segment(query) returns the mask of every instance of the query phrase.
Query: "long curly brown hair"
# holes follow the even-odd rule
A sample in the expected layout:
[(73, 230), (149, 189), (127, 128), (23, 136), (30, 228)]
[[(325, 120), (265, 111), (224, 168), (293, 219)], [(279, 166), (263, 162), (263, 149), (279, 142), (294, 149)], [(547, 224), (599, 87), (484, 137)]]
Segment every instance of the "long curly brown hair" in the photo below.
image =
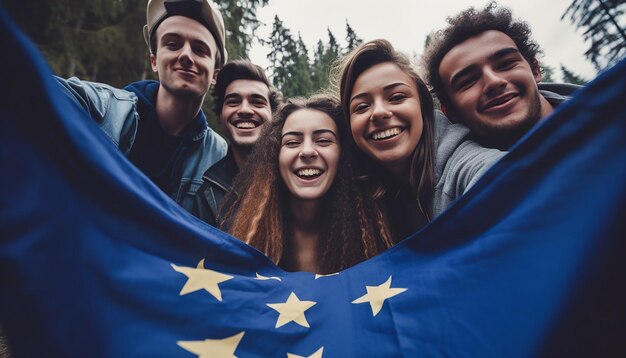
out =
[[(412, 219), (417, 228), (429, 221), (429, 210), (432, 205), (435, 181), (434, 168), (434, 136), (433, 132), (434, 120), (434, 104), (428, 88), (418, 74), (408, 58), (400, 52), (394, 49), (392, 44), (385, 40), (379, 39), (367, 42), (358, 47), (335, 65), (333, 71), (335, 86), (339, 92), (341, 98), (345, 124), (350, 127), (350, 114), (349, 107), (350, 99), (355, 82), (362, 73), (373, 66), (382, 63), (389, 62), (394, 64), (413, 79), (418, 92), (423, 120), (423, 131), (420, 140), (411, 156), (408, 181), (409, 189), (418, 208), (419, 215)], [(384, 200), (380, 207), (394, 207), (399, 198), (402, 185), (395, 180), (390, 179), (391, 175), (385, 170), (383, 166), (368, 157), (362, 151), (358, 150), (355, 165), (361, 186), (373, 202)], [(394, 215), (388, 209), (384, 209), (386, 216), (392, 219)], [(354, 139), (350, 136), (351, 145), (356, 146)], [(394, 235), (408, 234), (394, 231)]]
[[(328, 114), (337, 124), (340, 144), (348, 141), (349, 136), (342, 124), (343, 116), (337, 99), (329, 95), (316, 95), (308, 99), (294, 98), (289, 100), (278, 109), (271, 124), (266, 127), (243, 168), (234, 181), (234, 189), (225, 200), (224, 216), (218, 219), (218, 224), (229, 233), (261, 251), (279, 266), (292, 260), (288, 256), (292, 231), (291, 224), (290, 195), (279, 173), (278, 158), (280, 147), (281, 132), (286, 119), (294, 112), (301, 109), (314, 109)], [(371, 219), (377, 217), (376, 208), (368, 204), (355, 185), (351, 167), (351, 152), (342, 144), (340, 148), (340, 158), (336, 176), (331, 187), (325, 196), (319, 212), (322, 216), (317, 254), (317, 259), (322, 273), (331, 273), (339, 271), (374, 256), (394, 244), (384, 222)]]

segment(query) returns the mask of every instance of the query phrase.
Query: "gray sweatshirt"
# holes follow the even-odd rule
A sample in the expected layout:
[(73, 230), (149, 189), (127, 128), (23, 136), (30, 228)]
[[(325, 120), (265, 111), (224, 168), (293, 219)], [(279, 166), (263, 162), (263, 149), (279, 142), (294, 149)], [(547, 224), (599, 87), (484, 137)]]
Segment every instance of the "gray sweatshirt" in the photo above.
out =
[(435, 190), (430, 214), (432, 219), (440, 214), (458, 198), (462, 195), (497, 161), (506, 153), (497, 149), (484, 148), (468, 138), (470, 130), (462, 124), (452, 124), (440, 111), (436, 111), (434, 123), (435, 178)]

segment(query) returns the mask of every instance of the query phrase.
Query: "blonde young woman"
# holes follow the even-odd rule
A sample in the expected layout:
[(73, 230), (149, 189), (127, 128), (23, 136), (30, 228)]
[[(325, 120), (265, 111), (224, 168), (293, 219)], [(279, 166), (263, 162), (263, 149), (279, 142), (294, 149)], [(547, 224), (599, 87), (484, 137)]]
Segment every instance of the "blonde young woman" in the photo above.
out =
[(321, 273), (333, 273), (353, 265), (377, 254), (393, 244), (378, 210), (367, 203), (356, 188), (351, 176), (350, 159), (344, 142), (349, 138), (342, 125), (343, 118), (338, 100), (328, 96), (319, 95), (308, 99), (291, 99), (279, 108), (272, 123), (266, 128), (245, 166), (235, 180), (233, 193), (226, 199), (227, 205), (224, 217), (220, 219), (221, 226), (232, 235), (257, 248), (285, 270)]

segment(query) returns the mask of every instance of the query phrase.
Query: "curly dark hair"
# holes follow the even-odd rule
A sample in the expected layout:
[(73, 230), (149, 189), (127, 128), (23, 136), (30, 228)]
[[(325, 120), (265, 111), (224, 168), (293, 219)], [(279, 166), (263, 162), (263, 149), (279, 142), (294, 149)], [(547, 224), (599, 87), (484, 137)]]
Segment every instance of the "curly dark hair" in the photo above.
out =
[(317, 257), (322, 273), (332, 273), (346, 268), (373, 256), (381, 252), (393, 244), (385, 226), (377, 221), (371, 219), (374, 215), (372, 206), (368, 204), (357, 189), (352, 176), (350, 152), (344, 144), (349, 136), (342, 124), (343, 118), (338, 100), (332, 96), (320, 94), (307, 99), (292, 98), (278, 108), (274, 119), (263, 131), (249, 158), (234, 182), (234, 190), (230, 192), (225, 200), (224, 214), (217, 224), (232, 235), (257, 248), (281, 267), (294, 260), (290, 256), (291, 218), (290, 194), (279, 173), (278, 159), (281, 143), (281, 133), (285, 122), (291, 114), (301, 109), (314, 109), (328, 114), (337, 125), (340, 145), (340, 158), (336, 176), (330, 189), (325, 196), (320, 210), (321, 220)]
[(427, 72), (426, 77), (427, 81), (432, 87), (441, 103), (446, 106), (452, 106), (451, 100), (446, 92), (439, 74), (439, 67), (446, 54), (454, 47), (468, 39), (486, 31), (493, 30), (499, 31), (510, 37), (515, 43), (521, 54), (532, 68), (538, 65), (537, 56), (542, 53), (539, 46), (531, 36), (531, 29), (527, 23), (513, 18), (511, 10), (505, 7), (499, 7), (496, 2), (489, 2), (482, 10), (478, 10), (473, 7), (463, 11), (456, 15), (447, 19), (448, 27), (433, 34), (423, 57), (424, 66)]
[[(411, 157), (408, 182), (422, 216), (414, 219), (422, 225), (429, 221), (429, 209), (432, 205), (435, 182), (434, 167), (434, 105), (432, 97), (425, 83), (420, 77), (408, 57), (395, 49), (389, 41), (382, 39), (378, 39), (364, 43), (342, 59), (333, 69), (333, 79), (341, 97), (345, 125), (350, 128), (350, 116), (349, 105), (354, 85), (358, 77), (368, 69), (378, 64), (388, 62), (394, 64), (410, 77), (414, 82), (418, 92), (423, 120), (423, 133)], [(354, 149), (358, 151), (355, 164), (360, 183), (373, 201), (386, 200), (394, 195), (393, 190), (388, 190), (396, 186), (387, 179), (390, 177), (381, 165), (366, 157), (360, 149)], [(354, 138), (350, 137), (352, 147), (357, 148)]]
[(272, 113), (276, 110), (278, 105), (282, 103), (282, 95), (277, 89), (272, 86), (267, 77), (264, 69), (248, 60), (239, 59), (227, 63), (218, 73), (215, 84), (213, 88), (212, 93), (214, 100), (214, 106), (213, 110), (219, 118), (224, 102), (224, 98), (227, 87), (235, 80), (250, 80), (264, 83), (269, 88), (269, 102)]

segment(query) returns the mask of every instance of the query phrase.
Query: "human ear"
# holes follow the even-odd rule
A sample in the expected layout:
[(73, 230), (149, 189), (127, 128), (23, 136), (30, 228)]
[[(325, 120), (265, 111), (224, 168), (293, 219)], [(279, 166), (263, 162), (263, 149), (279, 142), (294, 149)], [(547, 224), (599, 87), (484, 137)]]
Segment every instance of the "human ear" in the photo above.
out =
[(531, 69), (534, 76), (535, 80), (537, 83), (541, 82), (542, 78), (542, 74), (541, 69), (539, 62), (535, 59), (534, 59), (531, 65)]
[(152, 54), (150, 54), (150, 58), (151, 66), (154, 73), (158, 72), (158, 70), (156, 62), (156, 55)]
[(449, 121), (453, 123), (457, 123), (461, 122), (461, 118), (458, 116), (458, 112), (454, 110), (453, 106), (448, 106), (441, 103), (440, 104), (440, 109), (441, 111)]

